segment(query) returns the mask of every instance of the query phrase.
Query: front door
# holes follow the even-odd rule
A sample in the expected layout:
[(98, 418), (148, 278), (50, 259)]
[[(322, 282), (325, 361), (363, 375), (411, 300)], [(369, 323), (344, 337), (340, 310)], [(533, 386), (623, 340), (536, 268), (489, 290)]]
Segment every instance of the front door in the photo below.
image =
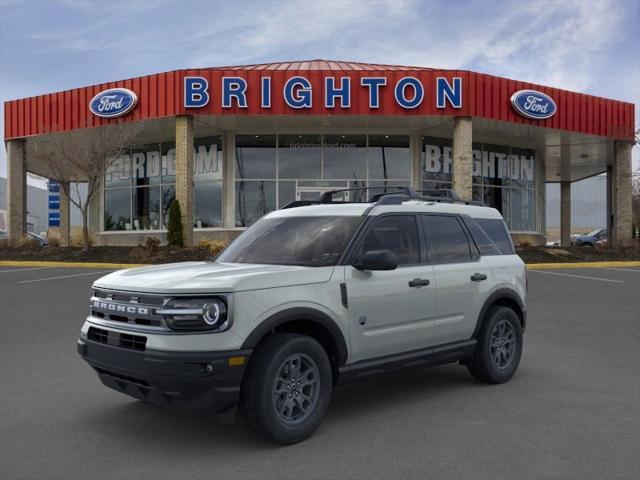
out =
[(436, 314), (435, 293), (433, 286), (433, 267), (424, 263), (415, 215), (393, 215), (378, 217), (365, 234), (357, 249), (356, 259), (368, 250), (389, 249), (398, 257), (398, 268), (390, 271), (361, 271), (349, 266), (345, 266), (345, 277), (349, 306), (349, 321), (352, 361), (367, 359), (423, 348), (432, 345), (433, 320)]

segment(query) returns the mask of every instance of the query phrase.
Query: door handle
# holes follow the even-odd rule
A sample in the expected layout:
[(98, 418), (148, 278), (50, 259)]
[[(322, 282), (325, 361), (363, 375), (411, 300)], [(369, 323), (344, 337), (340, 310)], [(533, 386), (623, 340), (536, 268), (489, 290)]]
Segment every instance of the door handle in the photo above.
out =
[(427, 286), (430, 284), (430, 280), (426, 279), (423, 279), (417, 278), (408, 282), (409, 287), (416, 288), (422, 287), (423, 286)]
[(482, 281), (487, 279), (487, 274), (475, 273), (470, 277), (471, 281)]

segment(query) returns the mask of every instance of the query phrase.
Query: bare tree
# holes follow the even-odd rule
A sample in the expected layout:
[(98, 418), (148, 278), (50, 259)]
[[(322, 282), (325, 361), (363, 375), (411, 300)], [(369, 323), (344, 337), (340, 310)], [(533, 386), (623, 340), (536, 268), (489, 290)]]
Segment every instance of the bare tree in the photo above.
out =
[[(53, 133), (43, 137), (31, 139), (27, 142), (27, 158), (43, 165), (48, 169), (50, 177), (60, 182), (64, 193), (72, 204), (80, 210), (82, 217), (82, 241), (84, 250), (89, 250), (90, 240), (88, 228), (88, 213), (90, 204), (99, 193), (102, 179), (109, 168), (113, 166), (120, 154), (133, 143), (143, 127), (142, 121), (124, 124), (116, 124), (61, 133)], [(87, 193), (85, 198), (80, 194), (77, 182), (87, 183)], [(71, 194), (71, 184), (75, 184), (75, 195)]]

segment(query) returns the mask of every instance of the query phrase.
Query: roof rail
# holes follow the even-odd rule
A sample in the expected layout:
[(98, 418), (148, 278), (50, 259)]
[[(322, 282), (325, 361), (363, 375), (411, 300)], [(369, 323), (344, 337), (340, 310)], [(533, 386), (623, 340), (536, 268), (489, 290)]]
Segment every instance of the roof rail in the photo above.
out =
[[(432, 202), (453, 203), (458, 203), (477, 206), (487, 206), (483, 202), (462, 200), (458, 194), (452, 189), (441, 189), (415, 190), (409, 186), (375, 187), (360, 187), (343, 189), (331, 190), (324, 192), (318, 200), (299, 200), (291, 201), (283, 205), (280, 209), (285, 209), (311, 205), (328, 204), (363, 203), (374, 203), (377, 205), (397, 205), (410, 200), (419, 200)], [(385, 188), (385, 191), (371, 196), (370, 199), (364, 202), (346, 201), (334, 201), (333, 198), (338, 193), (362, 191)], [(419, 195), (424, 193), (428, 195)], [(388, 189), (393, 191), (386, 191)]]
[(471, 200), (467, 201), (463, 200), (453, 189), (426, 189), (422, 190), (418, 190), (417, 193), (427, 194), (421, 197), (421, 199), (434, 202), (455, 203), (459, 203), (474, 206), (487, 206), (484, 202)]
[[(359, 187), (353, 188), (332, 190), (324, 192), (320, 198), (319, 203), (333, 203), (333, 195), (344, 192), (361, 191), (375, 189), (385, 188), (385, 191), (372, 196), (370, 200), (365, 203), (376, 203), (382, 196), (403, 193), (407, 196), (413, 198), (418, 198), (417, 194), (413, 188), (409, 186), (398, 186), (386, 187), (370, 186), (368, 187)], [(395, 190), (391, 192), (386, 191), (389, 189)], [(350, 203), (358, 203), (356, 202), (347, 202)]]

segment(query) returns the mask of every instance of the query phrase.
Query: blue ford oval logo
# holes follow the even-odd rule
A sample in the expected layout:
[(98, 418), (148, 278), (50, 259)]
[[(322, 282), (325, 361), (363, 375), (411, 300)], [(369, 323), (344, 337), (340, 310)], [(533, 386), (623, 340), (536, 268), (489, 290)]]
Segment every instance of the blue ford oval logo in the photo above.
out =
[(131, 90), (123, 88), (112, 88), (101, 92), (92, 98), (89, 104), (89, 108), (94, 115), (105, 118), (113, 118), (122, 116), (128, 113), (137, 105), (138, 99), (136, 94)]
[(556, 113), (557, 107), (552, 98), (545, 94), (534, 90), (521, 90), (514, 93), (511, 97), (511, 103), (514, 109), (521, 115), (528, 118), (541, 120), (550, 118)]

